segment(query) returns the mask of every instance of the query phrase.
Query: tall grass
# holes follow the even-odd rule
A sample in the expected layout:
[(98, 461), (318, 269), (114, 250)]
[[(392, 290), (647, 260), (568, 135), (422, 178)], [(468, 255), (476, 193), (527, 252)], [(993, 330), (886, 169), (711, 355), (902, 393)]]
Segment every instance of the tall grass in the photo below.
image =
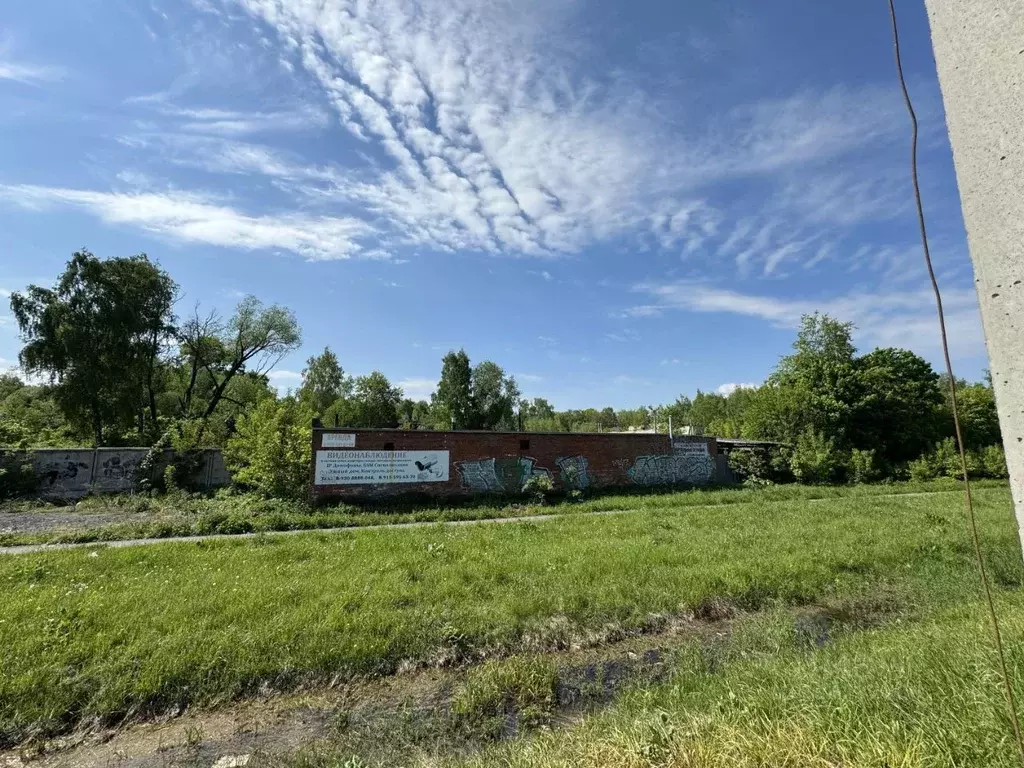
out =
[[(751, 634), (756, 643), (740, 640), (723, 649), (713, 665), (697, 647), (684, 656), (672, 682), (628, 694), (610, 710), (591, 716), (575, 727), (492, 748), (464, 763), (465, 767), (502, 766), (509, 768), (638, 768), (642, 766), (685, 766), (689, 768), (796, 766), (815, 768), (903, 768), (931, 766), (1011, 767), (1019, 765), (994, 664), (984, 612), (977, 602), (938, 612), (924, 622), (907, 627), (872, 630), (842, 637), (819, 651), (795, 643), (791, 623), (780, 620)], [(1024, 685), (1024, 602), (1016, 594), (1001, 601), (1005, 635), (1010, 640), (1013, 673), (1018, 690)], [(442, 764), (426, 759), (424, 765)]]
[[(300, 537), (39, 554), (0, 559), (0, 741), (7, 743), (60, 732), (92, 720), (110, 721), (226, 699), (264, 690), (395, 671), (403, 662), (448, 663), (521, 649), (561, 648), (662, 626), (666, 615), (694, 611), (714, 599), (747, 609), (807, 602), (884, 585), (912, 604), (928, 605), (973, 595), (975, 576), (957, 495), (883, 497), (856, 495), (820, 501), (669, 506), (613, 517), (576, 517), (511, 525), (308, 534)], [(979, 491), (978, 508), (997, 583), (1020, 583), (1020, 555), (1006, 487)]]

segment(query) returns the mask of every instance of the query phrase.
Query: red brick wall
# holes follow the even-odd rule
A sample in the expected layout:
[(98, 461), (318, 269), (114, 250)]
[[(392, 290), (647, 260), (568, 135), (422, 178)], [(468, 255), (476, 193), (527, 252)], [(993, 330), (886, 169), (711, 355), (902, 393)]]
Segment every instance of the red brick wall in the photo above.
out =
[[(425, 494), (437, 496), (462, 496), (489, 492), (515, 493), (531, 475), (548, 474), (558, 490), (571, 490), (575, 487), (595, 488), (687, 482), (679, 477), (690, 477), (690, 465), (677, 457), (674, 461), (672, 443), (667, 435), (618, 433), (592, 434), (546, 433), (442, 432), (391, 430), (315, 429), (313, 436), (313, 499), (382, 497), (406, 494)], [(317, 484), (317, 455), (322, 451), (402, 451), (410, 453), (402, 463), (406, 466), (418, 451), (449, 451), (448, 481), (351, 484)], [(322, 447), (323, 435), (331, 433), (354, 435), (355, 446), (351, 448)], [(714, 438), (676, 438), (677, 447), (681, 442), (705, 444), (713, 465), (717, 449)], [(698, 457), (697, 465), (703, 467), (703, 457)], [(657, 457), (636, 462), (640, 457)]]

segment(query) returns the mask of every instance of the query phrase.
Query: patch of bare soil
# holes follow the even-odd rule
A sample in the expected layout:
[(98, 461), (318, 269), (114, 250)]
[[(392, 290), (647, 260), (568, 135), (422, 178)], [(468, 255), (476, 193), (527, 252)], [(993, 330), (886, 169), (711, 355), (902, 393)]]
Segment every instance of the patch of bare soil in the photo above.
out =
[[(515, 712), (508, 712), (499, 733), (478, 734), (456, 724), (449, 711), (453, 693), (466, 676), (468, 666), (456, 668), (428, 668), (312, 691), (243, 701), (211, 711), (192, 711), (164, 720), (133, 725), (116, 730), (75, 734), (52, 742), (0, 753), (0, 768), (195, 768), (280, 765), (285, 756), (343, 742), (362, 752), (378, 752), (382, 740), (407, 744), (427, 742), (453, 749), (491, 738), (510, 738), (520, 731)], [(673, 650), (686, 643), (712, 641), (729, 633), (731, 620), (710, 621), (693, 618), (666, 622), (658, 634), (632, 637), (597, 648), (549, 654), (558, 668), (556, 719), (563, 721), (584, 710), (609, 702), (626, 684), (664, 679), (670, 669)]]
[[(0, 753), (0, 768), (264, 768), (271, 765), (316, 768), (345, 764), (346, 756), (359, 755), (366, 765), (391, 766), (413, 752), (449, 755), (465, 754), (490, 741), (514, 738), (526, 729), (514, 707), (507, 708), (494, 723), (469, 722), (452, 714), (452, 698), (473, 666), (414, 668), (390, 677), (376, 678), (292, 694), (279, 694), (107, 731), (80, 733), (51, 742)], [(714, 600), (696, 610), (693, 616), (662, 620), (647, 634), (627, 636), (613, 633), (600, 645), (538, 654), (550, 659), (558, 670), (548, 728), (565, 725), (613, 701), (626, 687), (660, 682), (671, 677), (679, 649), (697, 644), (714, 667), (717, 649), (745, 616), (724, 600)], [(858, 629), (879, 624), (901, 608), (894, 602), (873, 599), (836, 606), (806, 606), (791, 612), (796, 640), (812, 649), (830, 642), (836, 628)]]
[(68, 507), (68, 511), (12, 512), (0, 512), (0, 534), (54, 533), (84, 530), (101, 527), (111, 524), (127, 522), (140, 519), (139, 515), (130, 515), (126, 513), (101, 514), (83, 514)]

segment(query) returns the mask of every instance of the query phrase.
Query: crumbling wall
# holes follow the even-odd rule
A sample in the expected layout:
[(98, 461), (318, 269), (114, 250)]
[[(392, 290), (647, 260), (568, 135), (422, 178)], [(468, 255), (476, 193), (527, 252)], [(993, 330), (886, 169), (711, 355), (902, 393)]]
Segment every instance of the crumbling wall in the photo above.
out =
[[(45, 498), (74, 499), (93, 493), (109, 493), (130, 492), (137, 487), (136, 469), (150, 449), (143, 447), (107, 448), (36, 449), (20, 452), (30, 460), (35, 469), (38, 480), (38, 495)], [(195, 479), (196, 487), (207, 489), (228, 485), (231, 481), (219, 450), (204, 451), (204, 461)], [(173, 452), (167, 451), (161, 466), (166, 466), (173, 456)]]

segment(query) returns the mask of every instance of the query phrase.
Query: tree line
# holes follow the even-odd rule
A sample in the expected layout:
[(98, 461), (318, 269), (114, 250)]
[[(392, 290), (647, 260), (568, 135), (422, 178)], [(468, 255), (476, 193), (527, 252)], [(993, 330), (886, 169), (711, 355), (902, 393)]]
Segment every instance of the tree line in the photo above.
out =
[[(19, 359), (23, 372), (42, 384), (28, 384), (15, 375), (0, 376), (0, 445), (22, 447), (93, 445), (170, 445), (182, 451), (205, 447), (227, 447), (244, 474), (261, 451), (268, 451), (264, 482), (286, 484), (303, 474), (311, 421), (346, 427), (586, 432), (657, 428), (665, 432), (667, 423), (711, 435), (778, 442), (783, 445), (771, 456), (737, 457), (736, 466), (743, 476), (773, 480), (837, 481), (944, 472), (951, 460), (952, 416), (947, 384), (923, 358), (905, 349), (883, 348), (859, 355), (852, 342), (853, 326), (819, 314), (804, 316), (792, 350), (760, 387), (738, 388), (728, 394), (698, 392), (665, 405), (632, 409), (598, 408), (559, 411), (545, 398), (524, 399), (515, 378), (493, 361), (472, 362), (464, 350), (451, 351), (442, 359), (439, 381), (429, 400), (411, 400), (379, 370), (363, 376), (349, 376), (330, 347), (307, 360), (298, 389), (280, 396), (266, 375), (301, 343), (301, 330), (291, 310), (246, 296), (227, 318), (197, 305), (179, 318), (180, 290), (172, 278), (146, 255), (101, 259), (84, 250), (74, 254), (52, 287), (31, 286), (11, 295), (10, 304), (24, 343)], [(960, 381), (960, 402), (965, 444), (977, 457), (978, 467), (999, 465), (1000, 435), (991, 383)]]

